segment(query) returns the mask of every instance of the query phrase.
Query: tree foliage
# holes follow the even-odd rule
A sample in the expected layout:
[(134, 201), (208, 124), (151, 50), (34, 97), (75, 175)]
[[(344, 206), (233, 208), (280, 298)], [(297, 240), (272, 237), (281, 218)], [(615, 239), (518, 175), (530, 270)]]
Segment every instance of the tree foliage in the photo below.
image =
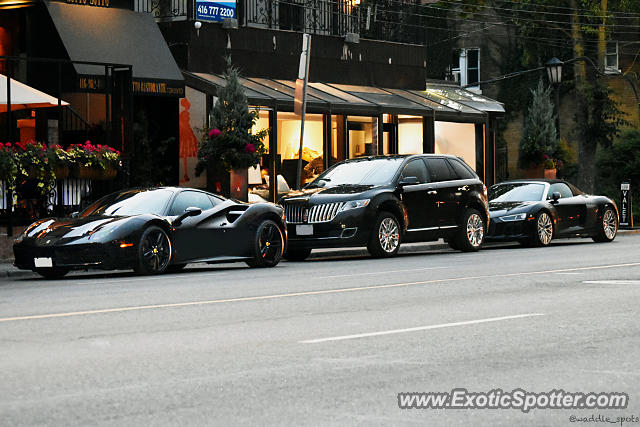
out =
[(551, 89), (549, 87), (545, 88), (542, 80), (539, 80), (536, 88), (531, 90), (532, 96), (532, 102), (526, 114), (520, 142), (519, 159), (519, 166), (522, 168), (539, 165), (544, 161), (545, 155), (549, 157), (555, 157), (559, 149), (559, 141), (555, 125), (556, 117), (553, 111), (553, 105), (550, 98)]

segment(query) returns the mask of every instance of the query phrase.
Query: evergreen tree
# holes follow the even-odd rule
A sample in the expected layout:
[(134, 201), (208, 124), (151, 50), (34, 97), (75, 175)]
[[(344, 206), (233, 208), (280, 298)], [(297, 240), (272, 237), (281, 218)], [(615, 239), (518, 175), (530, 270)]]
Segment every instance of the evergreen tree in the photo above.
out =
[(198, 154), (198, 163), (196, 167), (196, 174), (198, 175), (209, 166), (221, 168), (228, 171), (237, 168), (248, 168), (259, 163), (261, 155), (265, 153), (265, 148), (262, 141), (269, 131), (265, 130), (252, 134), (251, 130), (258, 118), (258, 111), (249, 109), (247, 100), (239, 80), (239, 70), (231, 64), (230, 58), (227, 58), (227, 68), (223, 75), (226, 82), (225, 86), (220, 88), (217, 93), (217, 101), (213, 107), (211, 128), (205, 135), (199, 145)]
[(531, 91), (532, 95), (532, 103), (527, 112), (520, 142), (519, 151), (519, 167), (524, 168), (541, 164), (545, 159), (545, 155), (551, 158), (556, 156), (560, 146), (555, 124), (556, 118), (553, 112), (553, 107), (550, 97), (550, 88), (545, 89), (542, 80), (539, 80), (537, 88)]

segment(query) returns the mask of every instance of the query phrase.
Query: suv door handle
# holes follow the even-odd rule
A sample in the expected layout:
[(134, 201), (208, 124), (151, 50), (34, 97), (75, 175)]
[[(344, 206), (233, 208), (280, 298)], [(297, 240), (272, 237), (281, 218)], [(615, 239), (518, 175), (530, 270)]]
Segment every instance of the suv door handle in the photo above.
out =
[(427, 192), (427, 194), (432, 195), (433, 195), (437, 194), (437, 190), (431, 190)]
[(469, 190), (469, 186), (467, 185), (465, 185), (461, 187), (458, 187), (458, 191), (465, 191)]

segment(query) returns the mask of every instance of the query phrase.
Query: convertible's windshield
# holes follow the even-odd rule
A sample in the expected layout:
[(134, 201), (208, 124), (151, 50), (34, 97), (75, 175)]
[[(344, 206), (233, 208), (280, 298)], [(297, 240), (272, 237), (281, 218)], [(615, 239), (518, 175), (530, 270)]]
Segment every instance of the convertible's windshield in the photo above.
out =
[(491, 186), (488, 192), (488, 197), (490, 202), (501, 202), (524, 201), (538, 201), (542, 200), (545, 185), (540, 183), (505, 183)]
[(131, 190), (112, 194), (104, 197), (88, 207), (80, 213), (80, 217), (97, 216), (128, 216), (144, 214), (154, 214), (161, 215), (173, 193), (165, 189), (158, 189), (154, 190)]
[(397, 157), (392, 158), (386, 158), (364, 159), (346, 162), (338, 164), (324, 172), (313, 181), (307, 185), (307, 188), (322, 187), (330, 187), (342, 185), (368, 185), (373, 186), (386, 184), (391, 181), (404, 159)]

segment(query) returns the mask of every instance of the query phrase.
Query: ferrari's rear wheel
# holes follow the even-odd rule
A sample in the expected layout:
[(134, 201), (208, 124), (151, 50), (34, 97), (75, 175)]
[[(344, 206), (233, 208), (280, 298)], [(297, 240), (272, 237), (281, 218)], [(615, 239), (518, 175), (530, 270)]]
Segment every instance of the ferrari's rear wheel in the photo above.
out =
[(551, 216), (547, 212), (543, 211), (537, 214), (536, 221), (536, 226), (534, 234), (531, 236), (530, 243), (531, 246), (545, 246), (549, 245), (553, 237), (554, 230), (553, 227), (553, 222)]
[(597, 242), (609, 242), (613, 240), (616, 236), (618, 228), (618, 218), (615, 212), (611, 207), (607, 207), (604, 212), (602, 216), (602, 220), (599, 226), (597, 233), (593, 236), (593, 240)]
[(135, 271), (139, 274), (144, 274), (148, 275), (155, 274), (162, 274), (167, 268), (171, 259), (172, 251), (171, 243), (169, 238), (165, 231), (159, 227), (155, 226), (150, 226), (142, 234), (138, 248), (138, 259)]
[(47, 279), (53, 280), (63, 278), (69, 271), (69, 269), (63, 268), (54, 267), (52, 268), (39, 268), (35, 270), (38, 274)]
[(278, 225), (273, 220), (264, 220), (258, 227), (255, 238), (254, 247), (254, 257), (245, 262), (251, 267), (273, 267), (277, 265), (282, 258), (284, 242), (283, 234)]

